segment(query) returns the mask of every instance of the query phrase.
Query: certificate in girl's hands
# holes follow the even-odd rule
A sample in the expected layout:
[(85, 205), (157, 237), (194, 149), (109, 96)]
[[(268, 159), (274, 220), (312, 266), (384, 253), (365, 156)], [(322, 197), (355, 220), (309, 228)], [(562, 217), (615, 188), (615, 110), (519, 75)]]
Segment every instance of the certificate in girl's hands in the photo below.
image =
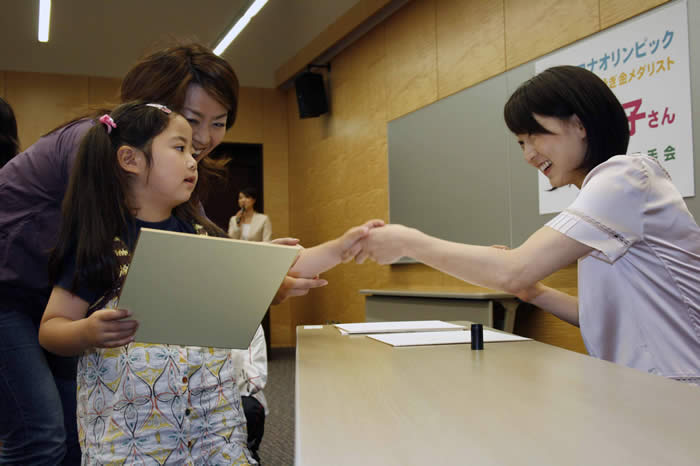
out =
[(121, 294), (118, 307), (130, 310), (139, 327), (135, 336), (136, 342), (176, 344), (183, 346), (195, 346), (244, 349), (248, 347), (260, 323), (287, 273), (301, 248), (142, 228)]

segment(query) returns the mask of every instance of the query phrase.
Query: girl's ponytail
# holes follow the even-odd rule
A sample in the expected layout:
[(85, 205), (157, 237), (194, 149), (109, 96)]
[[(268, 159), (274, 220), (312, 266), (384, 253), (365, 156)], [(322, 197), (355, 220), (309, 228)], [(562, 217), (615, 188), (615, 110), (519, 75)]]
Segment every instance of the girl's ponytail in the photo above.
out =
[[(101, 122), (97, 122), (83, 137), (71, 174), (68, 187), (62, 204), (63, 220), (57, 244), (49, 259), (49, 276), (53, 283), (58, 278), (66, 258), (72, 255), (76, 258), (75, 271), (71, 291), (78, 287), (78, 279), (83, 278), (91, 284), (107, 288), (115, 279), (115, 256), (109, 253), (116, 232), (122, 231), (127, 219), (128, 209), (125, 190), (127, 174), (120, 168), (116, 155), (119, 128), (114, 128)], [(87, 271), (79, 278), (77, 271)]]
[(168, 126), (171, 114), (160, 105), (141, 102), (129, 102), (118, 107), (110, 113), (99, 118), (81, 141), (62, 206), (63, 220), (57, 244), (49, 260), (49, 277), (54, 284), (60, 275), (66, 259), (72, 256), (76, 257), (75, 272), (70, 291), (76, 291), (79, 282), (92, 288), (101, 289), (110, 286), (116, 277), (116, 260), (112, 251), (114, 237), (125, 233), (131, 210), (128, 194), (130, 175), (121, 168), (117, 156), (118, 147), (127, 145), (142, 151), (147, 165), (151, 166), (151, 141)]

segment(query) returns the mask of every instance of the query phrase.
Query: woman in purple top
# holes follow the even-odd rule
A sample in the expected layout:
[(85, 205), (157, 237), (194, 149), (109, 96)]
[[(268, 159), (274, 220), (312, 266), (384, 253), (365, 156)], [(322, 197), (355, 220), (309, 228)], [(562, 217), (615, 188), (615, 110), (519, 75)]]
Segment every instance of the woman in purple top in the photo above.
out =
[(14, 113), (12, 108), (4, 99), (0, 98), (0, 169), (19, 152), (19, 145), (17, 125)]
[[(75, 358), (61, 358), (44, 352), (38, 342), (38, 327), (51, 290), (47, 269), (48, 255), (56, 240), (61, 214), (61, 204), (81, 138), (93, 124), (92, 119), (82, 119), (71, 123), (43, 137), (0, 169), (0, 333), (0, 464), (80, 464), (80, 458), (75, 419), (76, 399)], [(236, 75), (228, 63), (200, 45), (187, 45), (162, 50), (143, 59), (129, 71), (122, 82), (121, 101), (143, 100), (166, 104), (184, 116), (192, 126), (194, 152), (199, 164), (199, 182), (195, 197), (206, 184), (211, 161), (205, 158), (222, 140), (226, 131), (235, 122), (239, 87)], [(311, 288), (326, 285), (322, 279), (287, 277), (274, 300), (279, 302), (290, 296), (304, 295)]]
[[(402, 256), (408, 256), (466, 281), (513, 293), (581, 329), (582, 337), (591, 356), (650, 373), (685, 382), (700, 384), (700, 229), (668, 174), (655, 158), (637, 154), (626, 155), (629, 138), (629, 128), (625, 111), (613, 93), (601, 79), (582, 67), (562, 66), (548, 69), (521, 85), (508, 100), (504, 110), (506, 123), (522, 148), (525, 161), (545, 174), (554, 188), (572, 184), (581, 189), (575, 201), (517, 248), (510, 250), (444, 241), (400, 225), (392, 225), (372, 230), (359, 262), (368, 256), (382, 263), (389, 263)], [(578, 260), (578, 298), (540, 284), (539, 280)]]

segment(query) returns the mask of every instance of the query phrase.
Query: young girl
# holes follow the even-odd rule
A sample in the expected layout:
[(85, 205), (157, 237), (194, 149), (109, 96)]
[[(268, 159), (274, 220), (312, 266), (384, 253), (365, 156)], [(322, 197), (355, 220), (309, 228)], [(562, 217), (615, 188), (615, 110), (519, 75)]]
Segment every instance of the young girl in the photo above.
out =
[[(605, 83), (592, 73), (580, 67), (564, 66), (548, 69), (520, 86), (506, 104), (504, 113), (507, 125), (517, 138), (527, 162), (546, 175), (554, 188), (574, 183), (581, 191), (572, 205), (536, 232), (520, 247), (510, 250), (461, 244), (441, 240), (397, 224), (371, 231), (364, 253), (356, 258), (361, 262), (367, 255), (384, 264), (406, 255), (466, 281), (511, 292), (570, 323), (579, 326), (588, 351), (593, 356), (652, 373), (688, 382), (700, 383), (700, 229), (659, 161), (647, 156), (625, 155), (629, 139), (629, 127), (624, 109)], [(573, 297), (542, 285), (538, 281), (578, 259), (579, 297)]]
[[(245, 422), (229, 350), (132, 343), (137, 324), (126, 310), (118, 309), (116, 300), (128, 268), (130, 254), (141, 226), (180, 232), (225, 236), (224, 232), (202, 216), (197, 202), (191, 197), (197, 183), (197, 165), (192, 152), (192, 128), (183, 117), (158, 104), (126, 103), (99, 119), (99, 123), (89, 130), (80, 146), (63, 207), (63, 222), (57, 245), (50, 258), (50, 273), (54, 286), (39, 329), (39, 342), (48, 350), (61, 355), (81, 355), (78, 367), (78, 422), (83, 464), (255, 464), (247, 448)], [(321, 270), (358, 251), (357, 241), (366, 235), (368, 227), (351, 228), (343, 237), (309, 250), (309, 260), (303, 261), (298, 274)]]

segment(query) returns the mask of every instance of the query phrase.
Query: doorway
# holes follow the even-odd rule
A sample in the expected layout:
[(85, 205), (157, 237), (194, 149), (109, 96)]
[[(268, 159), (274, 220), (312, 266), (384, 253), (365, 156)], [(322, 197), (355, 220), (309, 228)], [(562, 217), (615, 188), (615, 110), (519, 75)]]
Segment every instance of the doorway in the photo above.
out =
[[(231, 143), (221, 143), (221, 144), (208, 156), (215, 160), (229, 159), (224, 179), (213, 183), (209, 186), (207, 195), (202, 203), (208, 218), (225, 231), (228, 231), (229, 220), (239, 210), (238, 203), (238, 194), (241, 189), (248, 187), (254, 187), (258, 194), (255, 205), (255, 211), (264, 213), (264, 199), (262, 158), (263, 144)], [(270, 315), (269, 308), (261, 323), (264, 331), (268, 358), (270, 357), (271, 348)]]
[(222, 229), (227, 231), (230, 218), (238, 211), (238, 192), (245, 187), (253, 187), (257, 189), (258, 195), (254, 209), (259, 212), (264, 212), (264, 199), (262, 161), (262, 144), (226, 143), (222, 143), (209, 155), (213, 159), (218, 160), (226, 158), (231, 160), (226, 166), (226, 172), (225, 179), (211, 184), (207, 197), (203, 202), (207, 217)]

